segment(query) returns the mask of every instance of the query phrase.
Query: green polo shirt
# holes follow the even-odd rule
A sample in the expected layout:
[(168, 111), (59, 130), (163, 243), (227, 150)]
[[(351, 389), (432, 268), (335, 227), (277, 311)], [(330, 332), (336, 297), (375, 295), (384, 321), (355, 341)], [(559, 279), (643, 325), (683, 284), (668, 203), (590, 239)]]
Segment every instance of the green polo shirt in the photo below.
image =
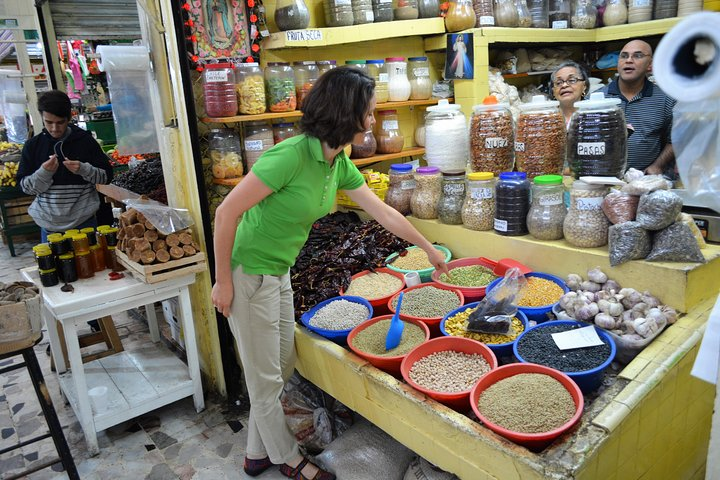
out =
[(282, 142), (264, 153), (252, 168), (252, 172), (274, 192), (246, 212), (237, 228), (231, 262), (233, 270), (241, 264), (246, 274), (281, 275), (287, 273), (305, 243), (314, 222), (329, 213), (334, 204), (337, 190), (353, 190), (363, 185), (365, 179), (343, 150), (336, 156), (332, 168), (324, 158), (320, 141), (316, 138), (304, 135), (298, 135)]

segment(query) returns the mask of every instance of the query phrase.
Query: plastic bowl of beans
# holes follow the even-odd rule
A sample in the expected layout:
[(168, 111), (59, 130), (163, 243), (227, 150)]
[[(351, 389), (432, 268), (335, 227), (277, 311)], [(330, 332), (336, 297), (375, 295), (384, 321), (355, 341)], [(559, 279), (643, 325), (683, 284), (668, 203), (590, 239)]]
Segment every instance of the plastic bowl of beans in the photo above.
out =
[[(423, 250), (416, 246), (411, 246), (402, 252), (394, 253), (385, 259), (386, 267), (394, 271), (404, 274), (412, 272), (418, 272), (422, 282), (429, 282), (431, 278), (434, 268), (430, 263), (426, 254)], [(438, 245), (433, 246), (445, 254), (445, 261), (449, 262), (452, 257), (450, 250), (445, 247)]]
[(367, 270), (363, 271), (352, 276), (347, 291), (340, 289), (340, 296), (346, 295), (357, 296), (367, 299), (373, 307), (375, 315), (380, 315), (388, 313), (387, 307), (389, 299), (394, 295), (399, 293), (405, 286), (405, 279), (403, 274), (387, 268), (378, 268), (373, 271)]
[(473, 302), (481, 300), (485, 295), (487, 286), (493, 281), (498, 278), (492, 271), (498, 265), (481, 257), (469, 257), (454, 260), (448, 263), (448, 268), (450, 272), (450, 277), (437, 271), (432, 273), (431, 277), (433, 282), (441, 286), (458, 289), (463, 293), (466, 302)]
[(466, 330), (468, 317), (478, 306), (480, 302), (470, 303), (458, 308), (447, 314), (442, 320), (440, 324), (440, 330), (443, 335), (469, 338), (484, 343), (494, 352), (497, 357), (503, 357), (512, 355), (514, 343), (520, 334), (528, 328), (528, 320), (524, 313), (519, 310), (513, 320), (512, 325), (513, 332), (509, 335), (490, 334), (470, 332)]
[(475, 340), (457, 337), (438, 337), (422, 344), (409, 352), (401, 364), (402, 377), (409, 385), (433, 399), (460, 412), (469, 412), (469, 396), (473, 387), (481, 377), (498, 366), (497, 358), (487, 346)]
[[(465, 301), (463, 293), (458, 289), (430, 283), (426, 283), (403, 289), (404, 296), (400, 318), (404, 320), (420, 321), (428, 326), (432, 337), (436, 337), (440, 335), (439, 325), (443, 317), (449, 312), (463, 305)], [(399, 293), (390, 298), (387, 304), (389, 311), (394, 314)]]
[(341, 345), (346, 345), (348, 335), (352, 329), (373, 316), (373, 307), (365, 298), (347, 295), (331, 298), (320, 303), (301, 315), (301, 323), (309, 330), (325, 338)]
[[(548, 315), (559, 301), (562, 296), (570, 291), (563, 279), (553, 275), (539, 272), (531, 272), (525, 274), (528, 284), (517, 300), (517, 304), (520, 311), (524, 313), (528, 319), (537, 323), (542, 323), (551, 319)], [(499, 278), (488, 285), (486, 291), (489, 292), (499, 284), (502, 279)]]
[(578, 386), (566, 375), (554, 369), (534, 364), (509, 364), (493, 370), (482, 377), (472, 390), (470, 397), (470, 403), (474, 412), (483, 425), (500, 435), (535, 452), (541, 451), (558, 437), (572, 428), (580, 419), (584, 406), (584, 398)]
[(389, 351), (385, 351), (385, 342), (392, 315), (382, 315), (363, 322), (352, 330), (347, 338), (348, 346), (355, 354), (363, 358), (379, 369), (387, 372), (397, 377), (401, 377), (400, 368), (401, 362), (410, 351), (430, 338), (430, 332), (427, 326), (420, 320), (403, 320), (405, 324), (400, 344), (395, 348)]

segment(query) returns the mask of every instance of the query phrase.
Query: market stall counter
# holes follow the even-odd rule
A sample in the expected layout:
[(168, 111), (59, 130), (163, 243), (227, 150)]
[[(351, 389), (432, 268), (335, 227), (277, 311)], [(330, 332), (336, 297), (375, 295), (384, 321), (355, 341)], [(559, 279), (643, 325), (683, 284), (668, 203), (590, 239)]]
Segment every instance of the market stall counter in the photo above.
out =
[(528, 236), (508, 238), (410, 217), (414, 225), (429, 239), (447, 246), (456, 257), (485, 256), (493, 258), (513, 258), (537, 270), (564, 276), (599, 266), (620, 283), (641, 290), (650, 290), (666, 303), (685, 313), (626, 366), (617, 364), (598, 392), (586, 396), (586, 405), (579, 425), (540, 452), (532, 452), (497, 435), (468, 416), (440, 404), (347, 350), (298, 326), (296, 331), (297, 367), (302, 375), (432, 463), (465, 479), (538, 479), (545, 478), (618, 480), (676, 478), (703, 478), (713, 409), (714, 386), (690, 376), (704, 328), (720, 289), (720, 247), (710, 245), (703, 251), (706, 264), (632, 262), (610, 269), (607, 249), (579, 249), (562, 242), (541, 242)]

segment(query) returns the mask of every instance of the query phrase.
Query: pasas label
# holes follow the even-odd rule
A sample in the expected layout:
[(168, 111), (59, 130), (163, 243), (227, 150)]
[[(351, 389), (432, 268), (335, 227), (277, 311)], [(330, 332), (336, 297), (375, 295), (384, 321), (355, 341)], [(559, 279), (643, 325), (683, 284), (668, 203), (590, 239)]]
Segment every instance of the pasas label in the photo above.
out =
[(587, 143), (579, 142), (577, 148), (577, 154), (583, 156), (596, 156), (605, 154), (605, 142), (591, 142)]

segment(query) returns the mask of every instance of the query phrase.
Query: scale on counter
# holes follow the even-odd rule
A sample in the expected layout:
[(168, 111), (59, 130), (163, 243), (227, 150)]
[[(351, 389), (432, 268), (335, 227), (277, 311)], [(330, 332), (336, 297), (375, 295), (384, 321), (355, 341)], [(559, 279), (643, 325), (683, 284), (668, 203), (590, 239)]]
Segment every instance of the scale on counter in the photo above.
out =
[(720, 243), (720, 213), (714, 211), (706, 206), (697, 204), (688, 193), (686, 189), (673, 189), (672, 191), (680, 196), (683, 200), (683, 206), (682, 211), (691, 215), (706, 241), (713, 243)]

